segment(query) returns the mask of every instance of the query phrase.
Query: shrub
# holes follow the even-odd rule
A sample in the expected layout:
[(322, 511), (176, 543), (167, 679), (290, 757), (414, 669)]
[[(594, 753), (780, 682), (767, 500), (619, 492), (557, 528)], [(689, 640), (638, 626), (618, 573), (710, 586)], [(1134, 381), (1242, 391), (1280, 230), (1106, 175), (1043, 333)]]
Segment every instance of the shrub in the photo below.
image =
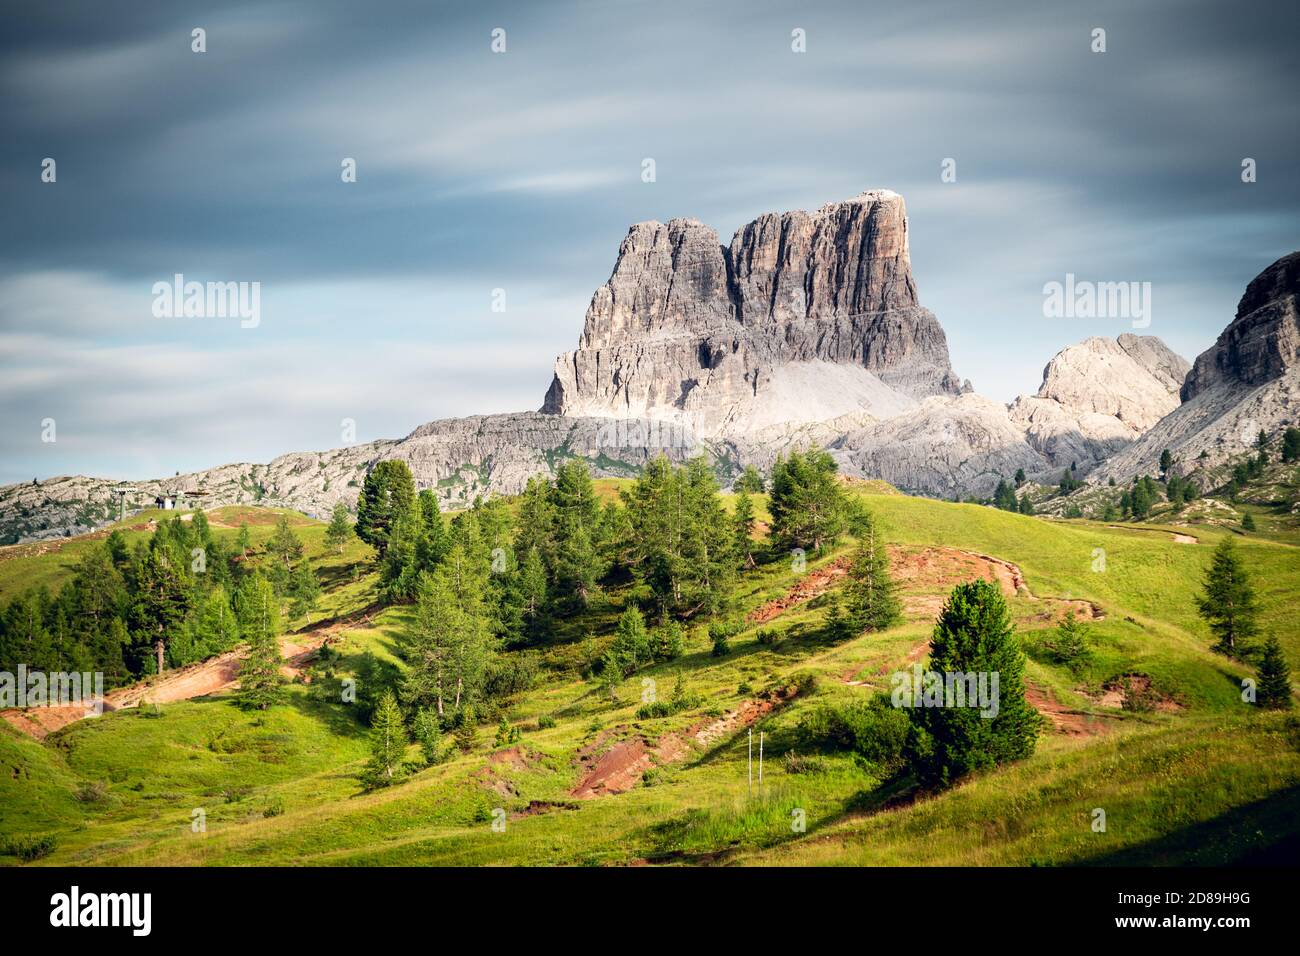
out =
[(57, 840), (52, 834), (39, 837), (26, 836), (13, 838), (3, 845), (0, 851), (7, 855), (15, 856), (24, 862), (32, 862), (49, 855), (57, 846)]
[(281, 797), (277, 796), (270, 799), (262, 812), (264, 818), (272, 818), (283, 814), (285, 810), (284, 802)]
[(851, 751), (886, 769), (893, 769), (900, 764), (908, 741), (910, 721), (907, 711), (892, 706), (888, 695), (879, 694), (866, 701), (856, 700), (844, 703), (822, 705), (805, 714), (799, 722), (798, 733), (802, 743), (811, 748)]
[(536, 680), (538, 669), (537, 661), (533, 655), (520, 652), (498, 655), (488, 666), (485, 678), (484, 693), (490, 698), (503, 698), (523, 693), (532, 688)]
[(88, 782), (82, 784), (77, 790), (74, 795), (79, 802), (86, 804), (100, 804), (107, 800), (109, 795), (107, 787), (104, 783), (96, 781)]
[(784, 763), (786, 773), (791, 774), (819, 773), (825, 769), (823, 762), (816, 758), (800, 755), (791, 749), (785, 754)]
[(557, 724), (556, 719), (550, 715), (543, 715), (538, 718), (537, 725), (539, 730), (542, 730), (554, 728)]
[(1068, 667), (1073, 673), (1082, 670), (1091, 659), (1092, 655), (1089, 645), (1090, 628), (1075, 618), (1073, 611), (1068, 611), (1052, 638), (1043, 641), (1044, 646), (1050, 654), (1053, 661)]

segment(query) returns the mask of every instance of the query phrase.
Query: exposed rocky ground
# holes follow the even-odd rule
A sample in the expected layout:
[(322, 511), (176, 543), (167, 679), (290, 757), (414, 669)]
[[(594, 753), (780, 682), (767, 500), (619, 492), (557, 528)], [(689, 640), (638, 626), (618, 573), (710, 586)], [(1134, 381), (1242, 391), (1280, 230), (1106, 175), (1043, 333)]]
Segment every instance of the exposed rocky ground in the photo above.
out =
[[(1052, 484), (1070, 464), (1096, 481), (1155, 471), (1162, 449), (1171, 447), (1185, 471), (1217, 467), (1246, 449), (1261, 428), (1271, 434), (1294, 422), (1300, 398), (1298, 299), (1300, 252), (1278, 260), (1249, 285), (1232, 323), (1193, 367), (1154, 337), (1091, 338), (1062, 350), (1047, 364), (1039, 391), (1007, 405), (978, 396), (952, 370), (943, 328), (920, 303), (908, 252), (908, 222), (902, 196), (881, 189), (816, 211), (764, 215), (738, 230), (729, 246), (720, 245), (715, 231), (694, 220), (640, 223), (628, 230), (609, 281), (594, 293), (577, 349), (560, 357), (540, 411), (434, 421), (401, 439), (281, 456), (266, 464), (239, 463), (172, 478), (134, 482), (125, 509), (151, 506), (156, 497), (186, 494), (188, 503), (284, 505), (322, 518), (340, 500), (353, 504), (369, 467), (389, 456), (408, 461), (419, 487), (434, 489), (446, 507), (464, 506), (481, 494), (515, 494), (533, 474), (548, 474), (566, 457), (583, 456), (598, 476), (629, 476), (661, 452), (678, 462), (703, 452), (725, 481), (751, 463), (763, 469), (792, 448), (813, 445), (830, 449), (847, 475), (885, 479), (906, 491), (943, 496), (988, 495), (999, 480), (1023, 469), (1030, 480)], [(57, 537), (103, 525), (119, 513), (118, 482), (77, 476), (0, 488), (0, 542)]]

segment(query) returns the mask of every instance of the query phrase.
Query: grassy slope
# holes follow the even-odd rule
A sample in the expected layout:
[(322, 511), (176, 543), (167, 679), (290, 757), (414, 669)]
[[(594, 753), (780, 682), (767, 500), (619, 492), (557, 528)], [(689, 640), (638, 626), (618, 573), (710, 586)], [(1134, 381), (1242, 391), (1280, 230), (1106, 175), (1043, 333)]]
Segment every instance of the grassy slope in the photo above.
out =
[[(1046, 735), (1030, 760), (977, 777), (940, 796), (885, 811), (878, 780), (847, 756), (825, 755), (818, 773), (791, 774), (777, 756), (792, 748), (799, 714), (819, 700), (869, 693), (840, 679), (854, 673), (878, 684), (929, 634), (923, 620), (837, 646), (819, 644), (814, 633), (825, 612), (817, 603), (796, 607), (768, 625), (784, 635), (777, 647), (758, 646), (752, 629), (735, 641), (731, 657), (714, 659), (697, 633), (684, 660), (639, 674), (627, 682), (617, 708), (597, 696), (590, 684), (555, 675), (510, 710), (532, 758), (523, 769), (486, 763), (492, 732), (481, 729), (477, 749), (386, 791), (362, 795), (355, 776), (364, 762), (364, 732), (344, 705), (320, 703), (293, 686), (287, 703), (258, 718), (219, 698), (165, 706), (158, 718), (125, 711), (70, 727), (39, 747), (0, 727), (0, 755), (22, 778), (0, 783), (0, 837), (52, 831), (60, 839), (52, 863), (464, 863), (617, 863), (638, 860), (767, 863), (919, 863), (1218, 862), (1295, 831), (1300, 755), (1294, 723), (1244, 708), (1237, 693), (1243, 669), (1212, 654), (1191, 602), (1217, 532), (1198, 529), (1201, 545), (1174, 544), (1172, 536), (1081, 522), (1046, 522), (987, 509), (890, 495), (866, 497), (893, 539), (909, 549), (939, 544), (993, 554), (1020, 564), (1035, 595), (1093, 599), (1108, 615), (1093, 627), (1098, 658), (1082, 679), (1032, 659), (1028, 675), (1072, 707), (1096, 709), (1076, 688), (1091, 689), (1118, 672), (1144, 670), (1185, 706), (1179, 713), (1114, 715), (1110, 734), (1091, 738)], [(819, 691), (760, 721), (767, 752), (764, 787), (747, 794), (745, 733), (652, 774), (651, 783), (624, 794), (576, 803), (567, 794), (578, 777), (574, 758), (598, 733), (658, 735), (699, 723), (703, 712), (722, 713), (799, 670), (819, 674)], [(1300, 590), (1300, 553), (1293, 548), (1253, 538), (1240, 542), (1258, 583), (1266, 624), (1280, 635), (1293, 662), (1300, 656), (1300, 631), (1289, 619), (1288, 596)], [(652, 677), (665, 694), (679, 669), (707, 700), (700, 712), (634, 724), (642, 677)], [(404, 609), (389, 609), (343, 637), (344, 667), (365, 649), (392, 660)], [(779, 562), (746, 579), (744, 603), (748, 608), (785, 592), (796, 576)], [(352, 580), (353, 555), (344, 555), (324, 607), (365, 605), (371, 580)], [(1042, 603), (1017, 597), (1012, 606), (1030, 650), (1042, 627)], [(509, 820), (505, 834), (489, 827), (492, 807), (521, 812), (533, 800), (570, 805)], [(82, 804), (71, 795), (83, 779), (105, 782), (108, 799)], [(191, 833), (190, 813), (199, 806), (208, 813), (208, 833)], [(1108, 832), (1095, 835), (1089, 824), (1095, 806), (1108, 812)], [(592, 629), (603, 634), (618, 609), (610, 604), (597, 615)], [(790, 831), (795, 808), (806, 813), (807, 833)], [(1093, 571), (1094, 548), (1105, 549), (1106, 571)], [(557, 718), (552, 729), (532, 730), (542, 714)]]

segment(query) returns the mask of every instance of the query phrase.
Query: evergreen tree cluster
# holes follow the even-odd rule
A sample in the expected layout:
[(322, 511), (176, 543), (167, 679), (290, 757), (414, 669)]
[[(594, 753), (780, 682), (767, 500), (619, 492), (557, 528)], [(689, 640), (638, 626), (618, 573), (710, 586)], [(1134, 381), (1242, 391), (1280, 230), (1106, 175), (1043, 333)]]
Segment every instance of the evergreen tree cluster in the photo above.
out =
[(252, 569), (242, 553), (250, 546), (230, 550), (213, 532), (201, 510), (185, 522), (178, 516), (160, 521), (150, 538), (130, 547), (120, 530), (89, 547), (78, 560), (73, 576), (55, 595), (42, 586), (14, 597), (0, 612), (0, 670), (15, 671), (20, 663), (33, 670), (102, 672), (107, 687), (116, 687), (164, 669), (200, 661), (246, 642), (266, 644), (267, 633), (278, 664), (281, 602), (288, 594), (277, 592), (273, 579), (291, 583), (300, 567), (311, 571), (287, 522), (278, 544), (281, 550), (267, 557), (269, 576)]

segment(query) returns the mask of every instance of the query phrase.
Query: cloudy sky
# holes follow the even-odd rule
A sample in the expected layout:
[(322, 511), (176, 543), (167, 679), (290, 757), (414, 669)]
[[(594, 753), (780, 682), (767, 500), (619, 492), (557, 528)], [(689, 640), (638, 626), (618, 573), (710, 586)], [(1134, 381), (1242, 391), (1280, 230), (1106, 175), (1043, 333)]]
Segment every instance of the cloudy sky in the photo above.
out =
[[(1045, 361), (1071, 341), (1129, 330), (1126, 320), (1044, 319), (1042, 286), (1070, 272), (1086, 280), (1152, 282), (1152, 323), (1148, 330), (1191, 359), (1229, 322), (1246, 281), (1300, 243), (1299, 20), (1294, 2), (814, 2), (334, 2), (197, 4), (134, 2), (8, 4), (0, 15), (0, 192), (0, 483), (76, 472), (134, 479), (342, 444), (340, 421), (355, 419), (357, 440), (401, 436), (431, 418), (538, 408), (556, 355), (575, 346), (590, 293), (608, 277), (619, 242), (632, 222), (689, 215), (716, 226), (723, 240), (760, 212), (813, 207), (881, 186), (903, 193), (910, 207), (912, 261), (922, 299), (946, 328), (955, 369), (981, 392), (1004, 401), (1037, 388)], [(178, 272), (191, 280), (261, 283), (260, 325), (243, 329), (238, 319), (154, 317), (152, 286)], [(357, 183), (340, 181), (343, 158), (356, 158)], [(1240, 181), (1244, 157), (1257, 161), (1258, 182)], [(956, 159), (957, 182), (940, 182), (943, 159)], [(191, 52), (193, 28), (206, 30), (207, 53)], [(1091, 52), (1093, 28), (1106, 29), (1106, 52)], [(493, 29), (505, 29), (506, 53), (491, 52)], [(656, 160), (657, 181), (640, 180), (645, 157)], [(791, 51), (793, 29), (806, 31), (806, 53)], [(506, 312), (491, 310), (494, 288), (506, 289)], [(56, 182), (41, 181), (45, 157), (56, 160)], [(42, 442), (43, 420), (54, 419), (56, 442)]]

